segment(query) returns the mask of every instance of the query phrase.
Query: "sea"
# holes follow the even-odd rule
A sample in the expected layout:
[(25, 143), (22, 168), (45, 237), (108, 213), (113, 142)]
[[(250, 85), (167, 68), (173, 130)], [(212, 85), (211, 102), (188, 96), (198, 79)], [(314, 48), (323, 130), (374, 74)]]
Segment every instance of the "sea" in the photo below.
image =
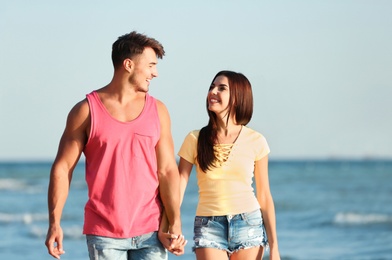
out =
[[(280, 253), (283, 260), (306, 259), (312, 260), (335, 259), (371, 260), (392, 259), (392, 160), (271, 160), (269, 166), (269, 181), (275, 204)], [(42, 260), (51, 259), (44, 244), (48, 225), (47, 206), (47, 191), (51, 162), (0, 162), (0, 260), (23, 260), (27, 259)], [(60, 258), (73, 260), (88, 259), (86, 243), (82, 234), (83, 210), (87, 197), (87, 192), (84, 176), (84, 163), (80, 161), (75, 170), (68, 199), (63, 212), (62, 225), (64, 232), (64, 249), (66, 253)], [(196, 180), (193, 171), (188, 185), (182, 207), (183, 232), (188, 242), (183, 256), (177, 257), (171, 254), (168, 259), (195, 259), (192, 249), (193, 222), (198, 196)], [(268, 251), (264, 258), (268, 259)]]

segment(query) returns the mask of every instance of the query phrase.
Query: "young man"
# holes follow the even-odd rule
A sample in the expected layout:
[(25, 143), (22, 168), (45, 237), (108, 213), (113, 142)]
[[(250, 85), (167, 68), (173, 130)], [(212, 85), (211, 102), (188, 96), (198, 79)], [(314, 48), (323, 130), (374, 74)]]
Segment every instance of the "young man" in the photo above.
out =
[(164, 56), (163, 46), (156, 40), (134, 31), (118, 38), (112, 47), (112, 57), (114, 72), (111, 82), (103, 88), (93, 91), (83, 100), (75, 105), (69, 113), (65, 129), (60, 141), (58, 152), (51, 170), (48, 194), (49, 224), (46, 242), (49, 254), (58, 259), (63, 252), (63, 234), (60, 222), (62, 213), (68, 194), (74, 168), (83, 152), (86, 159), (86, 180), (88, 188), (88, 200), (85, 207), (85, 215), (83, 232), (86, 236), (90, 259), (136, 259), (167, 259), (166, 250), (159, 241), (157, 236), (162, 210), (164, 210), (170, 223), (166, 240), (173, 239), (177, 245), (177, 249), (169, 251), (176, 254), (182, 254), (185, 243), (181, 234), (179, 174), (175, 159), (169, 114), (164, 104), (148, 94), (150, 81), (157, 76), (157, 59)]

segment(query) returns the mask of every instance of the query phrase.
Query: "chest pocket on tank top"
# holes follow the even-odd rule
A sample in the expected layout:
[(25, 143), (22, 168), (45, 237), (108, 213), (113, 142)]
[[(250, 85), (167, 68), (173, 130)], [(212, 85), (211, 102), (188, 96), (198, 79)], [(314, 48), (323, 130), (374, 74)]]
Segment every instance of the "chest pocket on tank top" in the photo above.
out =
[(153, 136), (151, 136), (144, 134), (138, 133), (134, 133), (132, 140), (131, 145), (132, 156), (139, 158), (149, 158), (153, 152), (154, 154), (155, 152), (155, 146), (153, 143)]

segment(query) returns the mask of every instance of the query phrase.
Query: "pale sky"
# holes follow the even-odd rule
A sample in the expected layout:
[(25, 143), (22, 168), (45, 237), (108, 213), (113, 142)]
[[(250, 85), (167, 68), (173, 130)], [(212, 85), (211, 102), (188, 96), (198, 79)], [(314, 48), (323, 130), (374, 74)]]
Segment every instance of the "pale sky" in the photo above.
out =
[(155, 38), (165, 46), (166, 56), (158, 64), (159, 77), (154, 79), (150, 86), (150, 94), (164, 102), (170, 111), (176, 154), (187, 132), (205, 125), (208, 119), (205, 107), (205, 98), (212, 79), (218, 71), (226, 69), (242, 72), (252, 83), (254, 94), (254, 115), (249, 126), (260, 132), (266, 137), (271, 149), (270, 159), (392, 158), (392, 1), (371, 0), (310, 0), (252, 1), (246, 0), (230, 1), (157, 1), (65, 1), (61, 2), (45, 0), (29, 1), (14, 0), (0, 2), (0, 161), (15, 160), (50, 160), (54, 158), (69, 110), (88, 93), (107, 84), (112, 79), (111, 45), (119, 36), (134, 30)]

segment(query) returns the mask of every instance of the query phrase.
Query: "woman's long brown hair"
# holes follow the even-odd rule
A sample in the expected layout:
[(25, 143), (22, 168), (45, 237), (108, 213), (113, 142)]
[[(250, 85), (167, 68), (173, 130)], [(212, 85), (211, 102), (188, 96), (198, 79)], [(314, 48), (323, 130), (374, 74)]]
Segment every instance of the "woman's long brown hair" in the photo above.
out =
[[(231, 71), (224, 70), (217, 73), (213, 79), (211, 85), (212, 85), (216, 78), (220, 76), (224, 76), (228, 78), (230, 94), (228, 108), (228, 112), (226, 125), (232, 113), (234, 113), (234, 117), (237, 124), (242, 125), (248, 124), (251, 119), (253, 112), (253, 97), (251, 84), (247, 78), (243, 74)], [(215, 167), (214, 162), (216, 158), (214, 151), (214, 145), (217, 139), (217, 118), (216, 114), (208, 109), (208, 97), (207, 95), (206, 104), (207, 110), (209, 117), (209, 121), (207, 125), (200, 130), (197, 146), (197, 160), (200, 167), (205, 173), (212, 168)]]

